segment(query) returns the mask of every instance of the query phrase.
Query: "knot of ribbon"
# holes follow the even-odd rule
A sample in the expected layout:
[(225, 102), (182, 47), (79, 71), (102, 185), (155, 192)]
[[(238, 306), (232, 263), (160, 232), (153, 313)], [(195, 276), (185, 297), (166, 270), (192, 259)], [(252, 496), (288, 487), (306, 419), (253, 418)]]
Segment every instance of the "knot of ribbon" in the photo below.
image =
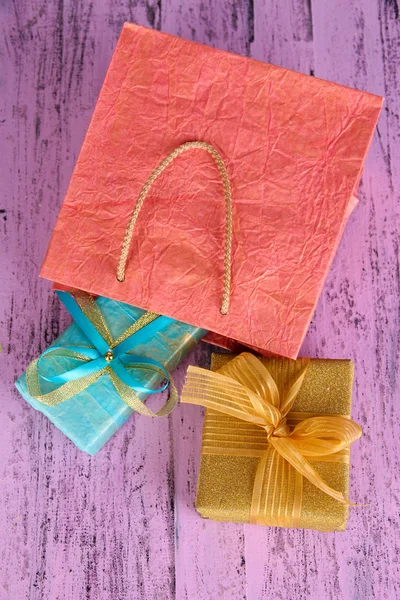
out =
[[(202, 454), (259, 457), (253, 488), (251, 511), (251, 522), (290, 527), (297, 526), (301, 512), (304, 477), (321, 491), (343, 504), (352, 505), (341, 492), (330, 487), (311, 465), (310, 461), (348, 462), (348, 450), (351, 444), (363, 434), (359, 425), (345, 416), (335, 415), (308, 416), (307, 414), (290, 412), (307, 372), (309, 360), (287, 361), (280, 359), (282, 363), (297, 364), (294, 381), (282, 395), (270, 372), (259, 359), (248, 353), (243, 353), (229, 362), (216, 372), (190, 366), (181, 397), (181, 402), (205, 406), (208, 410), (210, 425), (204, 430)], [(287, 422), (297, 423), (292, 429)]]
[[(171, 375), (158, 361), (130, 353), (133, 347), (146, 341), (173, 322), (172, 319), (147, 311), (123, 333), (118, 339), (114, 340), (100, 310), (91, 295), (81, 292), (71, 294), (64, 292), (57, 292), (59, 297), (88, 341), (88, 345), (60, 346), (52, 346), (29, 365), (26, 373), (28, 390), (31, 396), (48, 406), (55, 406), (71, 398), (85, 389), (107, 373), (120, 396), (127, 405), (135, 411), (146, 416), (164, 416), (170, 413), (178, 401), (178, 394)], [(136, 393), (154, 394), (163, 391), (170, 385), (169, 398), (163, 407), (156, 413), (147, 408), (139, 398)], [(43, 362), (52, 356), (56, 356), (70, 359), (81, 363), (60, 373), (50, 375), (43, 368)], [(146, 387), (133, 376), (136, 368), (160, 374), (166, 382), (156, 389)], [(46, 393), (42, 393), (41, 380), (60, 385)]]
[(285, 437), (290, 434), (290, 429), (287, 423), (287, 419), (280, 414), (280, 411), (278, 411), (280, 417), (277, 423), (269, 423), (263, 426), (263, 428), (266, 432), (268, 440), (273, 436), (276, 437)]

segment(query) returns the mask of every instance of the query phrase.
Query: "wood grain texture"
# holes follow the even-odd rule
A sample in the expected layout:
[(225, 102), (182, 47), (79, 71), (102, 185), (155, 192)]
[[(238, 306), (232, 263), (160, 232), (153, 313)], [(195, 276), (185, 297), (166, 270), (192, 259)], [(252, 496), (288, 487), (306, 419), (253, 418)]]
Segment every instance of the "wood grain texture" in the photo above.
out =
[[(1, 367), (0, 402), (0, 600), (240, 600), (288, 599), (393, 600), (400, 597), (399, 544), (400, 481), (397, 458), (400, 448), (398, 402), (399, 318), (399, 267), (400, 101), (399, 79), (400, 51), (400, 12), (397, 0), (201, 0), (85, 0), (9, 0), (0, 2), (0, 130), (2, 149), (0, 165), (1, 197), (0, 213), (1, 243), (0, 317)], [(364, 435), (352, 452), (352, 498), (370, 506), (352, 510), (347, 532), (334, 534), (204, 522), (193, 509), (201, 438), (202, 416), (196, 407), (183, 406), (167, 420), (130, 419), (95, 458), (87, 457), (17, 395), (12, 382), (70, 321), (45, 282), (38, 279), (39, 268), (121, 26), (127, 20), (386, 96), (386, 102), (365, 168), (359, 195), (360, 202), (348, 224), (303, 348), (303, 354), (320, 357), (351, 357), (356, 363), (353, 415), (364, 427)], [(177, 373), (180, 386), (188, 362), (207, 365), (210, 348), (200, 345)]]

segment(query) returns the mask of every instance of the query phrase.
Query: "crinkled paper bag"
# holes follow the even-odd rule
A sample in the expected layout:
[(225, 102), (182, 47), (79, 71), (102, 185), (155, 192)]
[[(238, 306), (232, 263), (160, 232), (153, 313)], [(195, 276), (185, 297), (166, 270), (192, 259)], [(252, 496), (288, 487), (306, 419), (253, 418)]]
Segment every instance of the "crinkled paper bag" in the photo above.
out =
[[(41, 275), (60, 284), (115, 299), (200, 327), (264, 352), (296, 357), (309, 324), (313, 311), (354, 199), (366, 154), (383, 103), (380, 97), (126, 23), (111, 62), (52, 237)], [(232, 288), (229, 314), (219, 314), (223, 286), (225, 215), (223, 190), (217, 169), (208, 153), (193, 149), (178, 158), (161, 174), (148, 194), (135, 227), (124, 284), (116, 280), (117, 265), (127, 224), (142, 186), (159, 163), (180, 144), (193, 140), (205, 141), (216, 148), (225, 161), (232, 187), (233, 211)]]

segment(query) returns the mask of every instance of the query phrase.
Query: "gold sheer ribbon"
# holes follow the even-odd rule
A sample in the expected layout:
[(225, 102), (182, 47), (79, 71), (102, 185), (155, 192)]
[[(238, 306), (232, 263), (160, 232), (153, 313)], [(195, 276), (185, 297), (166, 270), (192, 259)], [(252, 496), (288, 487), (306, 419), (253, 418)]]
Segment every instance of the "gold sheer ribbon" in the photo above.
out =
[(290, 412), (305, 377), (309, 362), (307, 358), (296, 361), (280, 360), (281, 364), (295, 369), (293, 383), (285, 388), (281, 381), (277, 383), (261, 361), (249, 353), (243, 353), (215, 372), (190, 366), (181, 397), (182, 402), (204, 406), (208, 409), (206, 426), (203, 435), (202, 453), (235, 456), (248, 456), (260, 458), (255, 477), (252, 497), (251, 516), (252, 523), (289, 527), (296, 527), (301, 513), (304, 476), (320, 490), (343, 504), (352, 505), (342, 493), (329, 487), (308, 461), (349, 462), (349, 446), (362, 435), (362, 430), (358, 424), (346, 417), (337, 415), (316, 416), (312, 414)]
[[(158, 417), (165, 416), (170, 413), (178, 402), (178, 394), (173, 379), (170, 373), (170, 391), (168, 399), (158, 412), (151, 411), (139, 398), (133, 389), (124, 383), (113, 370), (111, 366), (107, 367), (74, 380), (68, 381), (52, 391), (43, 394), (40, 387), (38, 365), (40, 357), (29, 364), (26, 373), (27, 386), (29, 394), (37, 400), (49, 406), (55, 406), (71, 398), (84, 390), (105, 374), (109, 375), (114, 386), (124, 402), (132, 409), (139, 414), (150, 417)], [(74, 298), (85, 315), (108, 343), (111, 350), (130, 336), (138, 331), (143, 327), (156, 319), (159, 315), (155, 313), (147, 312), (127, 329), (118, 339), (114, 341), (102, 314), (91, 295), (78, 291), (73, 293)], [(62, 348), (51, 350), (48, 355), (64, 357), (86, 362), (90, 362), (89, 358), (83, 353)], [(136, 366), (141, 369), (146, 369), (153, 372), (157, 369), (153, 366), (140, 364)], [(134, 367), (134, 358), (132, 354), (132, 366)], [(82, 346), (82, 351), (88, 346)]]

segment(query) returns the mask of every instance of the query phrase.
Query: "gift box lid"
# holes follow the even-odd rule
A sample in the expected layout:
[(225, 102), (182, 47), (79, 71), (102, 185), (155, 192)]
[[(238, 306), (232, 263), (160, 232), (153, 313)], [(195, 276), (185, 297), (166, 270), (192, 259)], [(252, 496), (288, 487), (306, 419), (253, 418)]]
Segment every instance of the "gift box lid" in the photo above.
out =
[[(52, 237), (41, 275), (58, 283), (126, 302), (200, 327), (267, 352), (296, 358), (350, 209), (366, 154), (382, 104), (380, 97), (126, 23), (111, 62)], [(202, 140), (216, 148), (225, 162), (232, 188), (233, 210), (232, 277), (229, 314), (220, 314), (224, 266), (225, 211), (223, 189), (215, 164), (207, 153), (193, 150), (180, 156), (163, 172), (151, 188), (135, 226), (124, 283), (116, 280), (116, 269), (126, 228), (142, 186), (155, 168), (174, 148), (190, 140)]]

